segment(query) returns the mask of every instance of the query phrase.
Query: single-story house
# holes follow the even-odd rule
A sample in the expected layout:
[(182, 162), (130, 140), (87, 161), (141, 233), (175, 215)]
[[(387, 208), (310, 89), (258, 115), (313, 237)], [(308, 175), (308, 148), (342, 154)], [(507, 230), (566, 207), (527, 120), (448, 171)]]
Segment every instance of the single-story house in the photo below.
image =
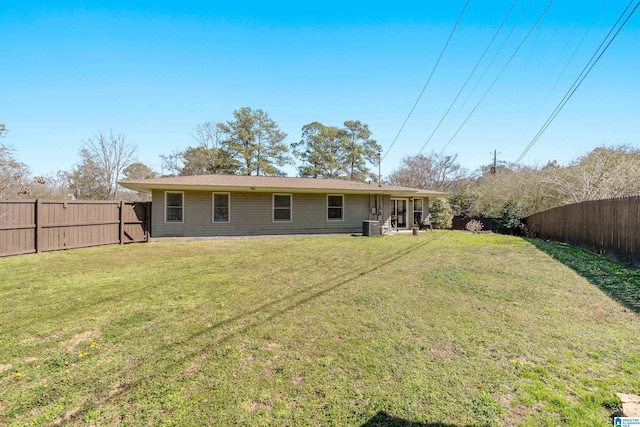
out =
[(447, 196), (441, 192), (336, 179), (327, 179), (226, 175), (199, 175), (122, 181), (118, 184), (130, 189), (150, 193), (152, 197), (152, 218), (151, 233), (152, 237), (182, 236), (186, 237), (291, 234), (346, 233), (362, 232), (364, 221), (379, 221), (383, 231), (410, 229), (428, 215), (429, 198)]

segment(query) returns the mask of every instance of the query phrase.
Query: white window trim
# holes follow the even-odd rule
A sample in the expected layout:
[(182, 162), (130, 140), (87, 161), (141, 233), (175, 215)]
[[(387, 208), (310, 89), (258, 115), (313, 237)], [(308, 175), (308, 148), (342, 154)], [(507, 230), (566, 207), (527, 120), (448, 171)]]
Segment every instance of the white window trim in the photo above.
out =
[[(420, 212), (422, 220), (424, 221), (424, 198), (418, 197), (419, 198), (414, 198), (414, 200), (412, 202), (412, 210), (414, 221), (414, 225), (416, 225), (415, 222), (415, 212)], [(415, 211), (415, 200), (419, 200), (417, 199), (421, 200), (422, 210), (420, 211)]]
[[(293, 198), (291, 193), (273, 193), (272, 196), (272, 222), (275, 223), (289, 223), (293, 221)], [(275, 217), (275, 196), (289, 196), (290, 202), (289, 211), (290, 209), (290, 219), (288, 220), (276, 220)]]
[[(326, 201), (326, 218), (328, 222), (344, 221), (345, 213), (345, 198), (344, 194), (327, 194)], [(331, 197), (332, 196), (338, 196), (342, 198), (342, 203), (341, 207), (342, 211), (342, 217), (338, 219), (334, 218), (329, 218), (329, 197)]]
[[(223, 224), (230, 223), (231, 221), (231, 199), (230, 194), (232, 193), (226, 192), (212, 192), (212, 223), (217, 224)], [(225, 221), (215, 221), (215, 195), (224, 195), (222, 194), (227, 195), (228, 199), (228, 219)]]
[[(185, 215), (185, 202), (184, 191), (165, 191), (164, 194), (164, 217), (165, 223), (173, 224), (178, 223), (184, 223)], [(179, 221), (172, 220), (168, 220), (167, 215), (168, 206), (167, 203), (167, 195), (170, 194), (181, 194), (182, 203), (181, 207), (182, 211), (181, 220)]]

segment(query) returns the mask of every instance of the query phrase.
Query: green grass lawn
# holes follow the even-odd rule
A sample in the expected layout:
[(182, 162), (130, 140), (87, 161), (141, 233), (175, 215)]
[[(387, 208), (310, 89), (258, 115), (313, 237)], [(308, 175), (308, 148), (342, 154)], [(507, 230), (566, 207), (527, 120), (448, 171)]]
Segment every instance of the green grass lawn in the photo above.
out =
[(169, 242), (95, 248), (0, 259), (0, 425), (297, 425), (408, 426), (561, 425), (610, 426), (618, 402), (615, 392), (640, 393), (640, 275), (637, 271), (565, 246), (507, 236), (440, 231), (380, 238), (341, 236)]

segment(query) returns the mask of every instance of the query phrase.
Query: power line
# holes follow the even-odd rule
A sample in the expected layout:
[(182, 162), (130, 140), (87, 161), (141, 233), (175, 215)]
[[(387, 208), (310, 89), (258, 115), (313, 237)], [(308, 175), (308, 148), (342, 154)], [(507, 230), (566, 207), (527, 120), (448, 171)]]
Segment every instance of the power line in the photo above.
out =
[(532, 33), (536, 27), (548, 11), (554, 0), (550, 0), (549, 2), (543, 11), (538, 17), (526, 35), (515, 50), (491, 84), (465, 119), (439, 153), (442, 154), (444, 151), (457, 135), (471, 117), (488, 94), (511, 62)]
[(616, 22), (613, 25), (611, 29), (605, 37), (572, 85), (538, 132), (518, 158), (513, 164), (514, 166), (518, 164), (539, 139), (576, 91), (597, 63), (638, 8), (640, 5), (640, 0), (635, 6), (626, 18), (612, 36), (611, 35), (619, 23), (632, 5), (634, 0), (631, 0)]
[(496, 51), (488, 65), (485, 68), (479, 79), (478, 79), (469, 93), (466, 98), (461, 107), (461, 111), (466, 105), (471, 97), (478, 87), (480, 83), (484, 78), (486, 74), (491, 67), (506, 44), (511, 37), (516, 28), (525, 15), (534, 0), (529, 0), (529, 1), (512, 27), (500, 46)]
[(418, 153), (419, 156), (430, 141), (445, 119), (446, 118), (477, 69), (500, 32), (512, 12), (518, 1), (519, 0), (514, 0), (513, 4), (502, 21), (489, 43), (475, 65), (471, 72), (444, 114)]
[(442, 58), (444, 53), (448, 46), (450, 41), (455, 33), (456, 29), (462, 18), (466, 9), (470, 2), (470, 0), (467, 0), (451, 32), (427, 80), (415, 102), (404, 121), (400, 129), (393, 140), (391, 144), (381, 159), (382, 161), (386, 157), (397, 140), (404, 128), (416, 107), (420, 100), (437, 68)]
[[(596, 21), (602, 12), (608, 0), (604, 0), (599, 9), (591, 21), (589, 26), (572, 53), (556, 80), (538, 109), (534, 117), (526, 128), (522, 133), (519, 140), (523, 139), (525, 134), (533, 124), (540, 114), (544, 105), (546, 104), (552, 94), (562, 78), (565, 74), (568, 68), (578, 51), (582, 46), (586, 38), (587, 37)], [(560, 56), (562, 56), (562, 54), (568, 46), (578, 26), (576, 26), (562, 49)], [(559, 57), (554, 66), (554, 69), (559, 62)]]

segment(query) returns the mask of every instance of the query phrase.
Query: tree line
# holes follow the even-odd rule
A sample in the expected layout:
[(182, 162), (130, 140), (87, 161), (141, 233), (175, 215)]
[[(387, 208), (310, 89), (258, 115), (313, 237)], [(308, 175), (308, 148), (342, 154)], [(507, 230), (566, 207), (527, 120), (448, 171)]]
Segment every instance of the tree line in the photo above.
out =
[[(37, 198), (117, 199), (140, 200), (146, 197), (118, 187), (116, 183), (122, 179), (141, 179), (159, 177), (210, 174), (234, 174), (264, 176), (285, 176), (284, 166), (295, 166), (299, 177), (330, 178), (378, 182), (376, 173), (381, 149), (367, 125), (358, 120), (345, 120), (341, 126), (327, 125), (316, 121), (302, 126), (300, 139), (292, 143), (285, 143), (287, 136), (264, 110), (244, 107), (233, 112), (230, 121), (197, 123), (191, 131), (192, 145), (161, 157), (162, 171), (158, 172), (136, 159), (137, 146), (122, 134), (111, 131), (98, 133), (84, 141), (78, 152), (79, 159), (70, 169), (51, 176), (31, 176), (27, 165), (16, 160), (11, 145), (4, 144), (9, 129), (0, 124), (0, 199), (17, 198)], [(563, 166), (553, 160), (542, 166), (529, 166), (498, 162), (470, 171), (461, 166), (456, 155), (430, 154), (406, 157), (382, 182), (394, 185), (442, 191), (452, 194), (438, 201), (437, 206), (456, 215), (471, 217), (499, 217), (507, 211), (513, 216), (524, 216), (559, 205), (597, 199), (640, 195), (640, 185), (636, 172), (640, 169), (640, 149), (625, 145), (599, 147)]]
[(451, 214), (469, 218), (478, 217), (501, 218), (508, 222), (515, 218), (523, 218), (536, 212), (567, 204), (593, 200), (640, 195), (640, 182), (637, 178), (640, 167), (640, 149), (627, 145), (599, 146), (563, 166), (553, 160), (542, 166), (531, 166), (508, 163), (504, 161), (486, 165), (472, 172), (466, 170), (457, 162), (457, 155), (442, 155), (433, 153), (405, 158), (402, 163), (386, 180), (391, 184), (438, 190), (449, 192), (451, 196), (443, 200), (445, 207)]
[(286, 165), (296, 165), (300, 177), (348, 179), (361, 181), (376, 178), (372, 171), (372, 167), (377, 164), (377, 157), (382, 148), (372, 137), (368, 125), (356, 120), (346, 120), (343, 127), (329, 126), (315, 121), (302, 127), (301, 141), (290, 144), (283, 142), (287, 136), (263, 110), (245, 107), (233, 112), (233, 119), (225, 122), (207, 122), (196, 125), (191, 134), (196, 144), (162, 157), (162, 169), (170, 175), (177, 176), (207, 174), (230, 174), (268, 176), (286, 176), (282, 168)]
[[(303, 126), (301, 140), (290, 144), (285, 142), (287, 135), (264, 110), (244, 107), (233, 112), (233, 119), (222, 122), (206, 122), (195, 126), (191, 133), (193, 144), (183, 149), (161, 156), (162, 171), (158, 172), (136, 159), (137, 146), (120, 133), (102, 131), (84, 141), (78, 152), (79, 159), (70, 169), (51, 176), (30, 176), (27, 165), (16, 160), (11, 147), (0, 140), (0, 199), (28, 197), (68, 198), (104, 200), (124, 199), (138, 199), (146, 197), (118, 187), (117, 182), (122, 179), (141, 179), (162, 176), (178, 176), (208, 174), (230, 174), (264, 176), (285, 176), (284, 166), (291, 165), (297, 167), (299, 177), (329, 178), (378, 181), (374, 172), (381, 147), (372, 137), (368, 125), (358, 120), (346, 120), (341, 128), (316, 122)], [(0, 139), (7, 134), (7, 129), (2, 125)]]

